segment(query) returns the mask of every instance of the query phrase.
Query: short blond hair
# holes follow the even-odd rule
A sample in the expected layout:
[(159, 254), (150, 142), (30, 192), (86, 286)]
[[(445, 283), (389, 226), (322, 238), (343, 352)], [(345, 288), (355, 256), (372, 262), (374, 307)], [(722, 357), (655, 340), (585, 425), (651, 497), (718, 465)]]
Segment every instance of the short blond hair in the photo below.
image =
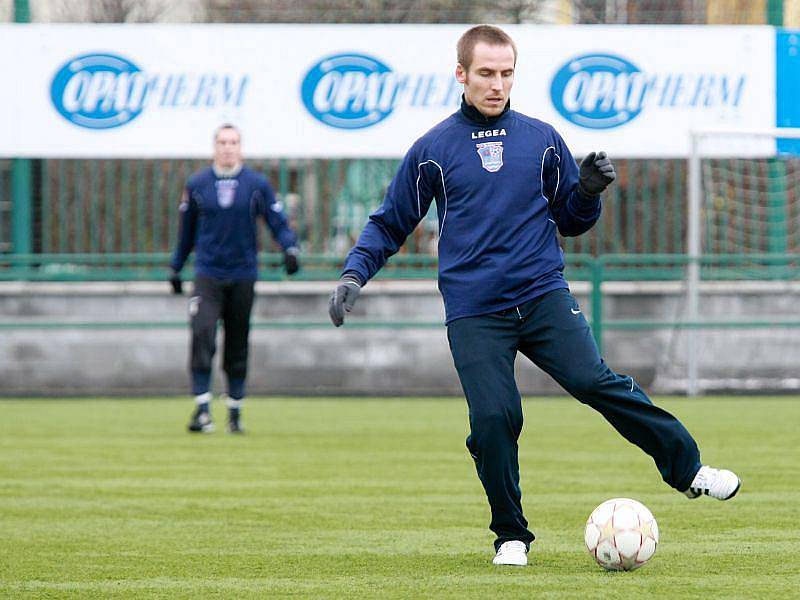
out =
[(517, 54), (517, 49), (515, 43), (509, 35), (499, 28), (491, 25), (483, 25), (473, 26), (463, 34), (459, 39), (457, 43), (457, 58), (458, 62), (465, 70), (469, 70), (472, 61), (475, 46), (480, 42), (495, 46), (510, 46), (514, 52), (514, 61), (516, 64)]

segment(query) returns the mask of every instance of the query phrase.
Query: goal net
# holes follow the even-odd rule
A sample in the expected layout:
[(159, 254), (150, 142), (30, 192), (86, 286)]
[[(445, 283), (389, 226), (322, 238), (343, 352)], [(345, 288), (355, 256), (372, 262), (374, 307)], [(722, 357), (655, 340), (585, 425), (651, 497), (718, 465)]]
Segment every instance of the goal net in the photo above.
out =
[(705, 391), (747, 390), (800, 390), (800, 341), (800, 175), (800, 128), (758, 131), (706, 131), (694, 133), (689, 161), (686, 286), (679, 305), (681, 309), (659, 367), (660, 387), (695, 394)]

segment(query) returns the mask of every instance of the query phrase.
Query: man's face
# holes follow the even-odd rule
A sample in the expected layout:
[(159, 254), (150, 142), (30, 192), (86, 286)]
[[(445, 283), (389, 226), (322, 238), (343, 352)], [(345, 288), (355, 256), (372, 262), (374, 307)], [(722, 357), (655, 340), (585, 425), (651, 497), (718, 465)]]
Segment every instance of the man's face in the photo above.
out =
[(214, 146), (214, 163), (220, 167), (228, 169), (236, 166), (241, 163), (242, 159), (240, 140), (240, 136), (237, 130), (230, 128), (226, 128), (219, 131), (216, 138)]
[(513, 48), (509, 45), (490, 45), (484, 42), (479, 42), (474, 46), (472, 61), (467, 72), (460, 63), (456, 69), (456, 79), (464, 85), (464, 92), (467, 102), (475, 107), (485, 116), (492, 117), (501, 114), (508, 100), (514, 79), (515, 58)]

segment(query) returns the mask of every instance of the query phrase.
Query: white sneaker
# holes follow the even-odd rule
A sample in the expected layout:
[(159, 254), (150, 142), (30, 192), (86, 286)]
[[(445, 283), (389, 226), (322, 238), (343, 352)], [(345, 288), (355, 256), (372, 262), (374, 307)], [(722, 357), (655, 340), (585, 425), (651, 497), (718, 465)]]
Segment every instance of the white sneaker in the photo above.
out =
[(496, 555), (493, 560), (493, 564), (498, 565), (526, 566), (528, 561), (527, 558), (527, 548), (524, 542), (515, 540), (504, 542), (499, 548)]
[(736, 474), (728, 470), (721, 469), (717, 469), (707, 466), (702, 466), (696, 475), (688, 490), (683, 493), (692, 500), (704, 494), (720, 500), (728, 500), (735, 496), (741, 486), (741, 481)]

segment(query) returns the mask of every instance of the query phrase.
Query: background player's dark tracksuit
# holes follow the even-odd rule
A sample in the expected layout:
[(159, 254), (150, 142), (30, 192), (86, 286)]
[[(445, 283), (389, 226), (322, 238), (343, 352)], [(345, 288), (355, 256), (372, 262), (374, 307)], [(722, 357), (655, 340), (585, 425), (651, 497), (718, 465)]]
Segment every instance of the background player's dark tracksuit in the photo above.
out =
[(523, 422), (520, 396), (514, 378), (514, 360), (519, 350), (580, 401), (598, 410), (623, 436), (652, 456), (665, 482), (680, 490), (687, 489), (700, 466), (698, 447), (680, 421), (655, 406), (631, 378), (613, 373), (601, 359), (588, 326), (563, 277), (563, 258), (555, 230), (572, 237), (590, 229), (600, 215), (600, 197), (585, 198), (577, 192), (578, 168), (564, 141), (550, 125), (508, 109), (498, 117), (489, 119), (462, 101), (462, 109), (433, 128), (411, 147), (388, 190), (382, 206), (373, 214), (345, 263), (344, 272), (366, 283), (399, 248), (424, 215), (435, 197), (440, 226), (439, 257), (439, 286), (444, 300), (451, 353), (468, 402), (471, 433), (466, 441), (492, 509), (491, 530), (496, 533), (495, 548), (507, 540), (533, 541), (521, 505), (517, 442)]
[(296, 236), (289, 227), (282, 209), (265, 177), (244, 166), (238, 173), (230, 177), (218, 176), (210, 166), (191, 176), (186, 185), (180, 207), (180, 228), (178, 245), (171, 261), (171, 267), (179, 273), (193, 248), (196, 254), (194, 294), (190, 301), (192, 336), (190, 368), (194, 395), (208, 392), (212, 361), (216, 348), (216, 328), (218, 319), (222, 319), (225, 332), (223, 368), (234, 388), (228, 391), (237, 400), (243, 393), (243, 383), (247, 373), (248, 343), (250, 315), (254, 298), (254, 283), (257, 277), (258, 232), (257, 221), (259, 216), (263, 217), (274, 237), (284, 250), (296, 246)]

